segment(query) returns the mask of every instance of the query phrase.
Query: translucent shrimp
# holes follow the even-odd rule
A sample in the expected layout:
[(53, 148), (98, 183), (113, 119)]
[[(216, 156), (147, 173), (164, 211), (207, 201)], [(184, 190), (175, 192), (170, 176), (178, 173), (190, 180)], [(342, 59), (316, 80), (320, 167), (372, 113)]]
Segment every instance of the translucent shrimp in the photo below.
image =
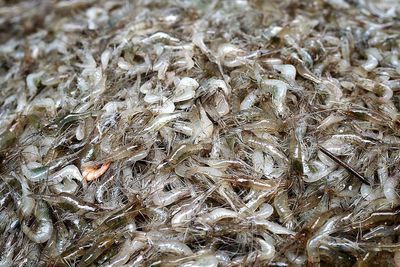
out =
[(282, 226), (277, 223), (257, 218), (257, 219), (254, 220), (254, 224), (260, 227), (263, 227), (271, 232), (275, 234), (282, 235), (293, 235), (297, 234), (293, 231), (286, 228)]
[(363, 63), (361, 67), (365, 69), (367, 71), (371, 71), (377, 67), (379, 63), (379, 60), (382, 60), (382, 57), (378, 49), (374, 48), (370, 48), (366, 50), (367, 57), (367, 61)]
[(323, 120), (317, 128), (317, 130), (322, 131), (331, 126), (344, 120), (346, 118), (343, 116), (341, 116), (337, 114), (331, 114)]
[(70, 233), (68, 232), (68, 228), (66, 227), (64, 223), (60, 222), (56, 224), (56, 238), (54, 246), (54, 250), (52, 252), (52, 257), (58, 257), (62, 252), (67, 247), (69, 243)]
[(40, 72), (36, 73), (32, 73), (27, 76), (26, 81), (29, 92), (30, 95), (33, 96), (37, 93), (38, 88), (37, 87), (40, 82), (42, 77), (44, 73), (45, 72)]
[(275, 247), (271, 241), (272, 238), (267, 241), (267, 240), (259, 238), (255, 239), (257, 240), (260, 246), (261, 250), (259, 257), (260, 260), (268, 260), (272, 259), (275, 255)]
[(193, 253), (191, 249), (185, 244), (181, 242), (177, 241), (165, 240), (158, 240), (160, 241), (155, 241), (153, 244), (156, 248), (158, 252), (163, 253), (171, 253), (177, 255), (185, 256), (192, 255)]
[(281, 192), (274, 200), (274, 206), (280, 218), (280, 221), (286, 225), (289, 229), (294, 229), (297, 223), (294, 218), (294, 215), (292, 209), (291, 211), (289, 205), (288, 201), (288, 197), (287, 192)]
[(53, 223), (50, 217), (49, 210), (46, 203), (40, 200), (35, 203), (36, 205), (34, 215), (36, 219), (36, 229), (31, 229), (24, 221), (22, 224), (22, 229), (23, 231), (29, 239), (36, 243), (43, 243), (50, 239), (53, 231)]
[(294, 81), (296, 76), (296, 69), (293, 65), (287, 64), (277, 64), (272, 66), (274, 70), (275, 70), (281, 74), (286, 80), (290, 81)]
[(29, 196), (32, 193), (25, 179), (21, 178), (20, 177), (22, 192), (22, 196), (21, 200), (19, 204), (19, 211), (23, 218), (27, 218), (30, 216), (34, 209), (36, 202), (33, 198)]
[(255, 149), (260, 149), (264, 151), (266, 153), (272, 156), (274, 159), (282, 164), (286, 164), (288, 161), (287, 157), (285, 154), (265, 140), (256, 136), (252, 133), (248, 131), (243, 131), (242, 134), (243, 141), (250, 146)]
[(377, 211), (372, 213), (367, 217), (361, 220), (351, 223), (351, 228), (359, 230), (360, 229), (369, 229), (374, 226), (384, 223), (387, 223), (394, 222), (400, 219), (400, 211), (398, 210), (390, 211), (392, 210), (383, 210), (381, 211)]
[(121, 226), (125, 225), (131, 221), (138, 215), (142, 206), (142, 201), (137, 197), (135, 197), (132, 201), (119, 210), (115, 211), (111, 215), (107, 217), (97, 230), (101, 231), (103, 229), (115, 229)]
[(363, 235), (362, 239), (367, 240), (371, 240), (394, 235), (398, 235), (400, 232), (400, 227), (399, 225), (395, 225), (391, 226), (382, 225), (371, 229), (369, 232)]
[(61, 182), (60, 177), (53, 177), (57, 179), (53, 180), (47, 178), (49, 178), (48, 173), (49, 175), (49, 168), (40, 164), (36, 162), (29, 162), (28, 164), (24, 165), (21, 166), (21, 170), (25, 177), (32, 182), (35, 183), (41, 182), (47, 180), (49, 184), (53, 184)]
[(265, 92), (270, 92), (272, 95), (272, 102), (275, 108), (276, 112), (277, 115), (281, 117), (281, 118), (286, 117), (287, 111), (288, 109), (285, 102), (286, 102), (286, 96), (288, 88), (288, 84), (284, 82), (279, 80), (269, 79), (265, 79), (263, 78), (260, 82), (260, 86), (264, 93)]
[(245, 110), (249, 109), (255, 104), (258, 99), (260, 94), (259, 90), (254, 90), (247, 94), (246, 96), (242, 101), (240, 105), (240, 110)]
[(244, 51), (231, 44), (223, 44), (218, 47), (218, 57), (222, 64), (228, 67), (236, 67), (246, 63), (246, 59), (244, 56)]
[(111, 248), (115, 243), (119, 243), (121, 238), (120, 235), (114, 235), (110, 236), (106, 236), (101, 238), (94, 243), (83, 255), (79, 262), (78, 267), (84, 267), (89, 266), (95, 262), (103, 253)]
[(252, 160), (254, 168), (254, 170), (258, 173), (262, 173), (264, 168), (264, 156), (262, 151), (260, 150), (255, 150), (252, 156)]
[(200, 143), (198, 142), (208, 140), (211, 138), (214, 128), (212, 121), (209, 119), (203, 107), (201, 105), (199, 108), (199, 121), (194, 125), (193, 130), (194, 143)]
[(258, 243), (256, 243), (259, 248), (258, 250), (252, 252), (246, 257), (238, 257), (233, 259), (232, 263), (237, 264), (253, 265), (257, 263), (260, 264), (264, 263), (265, 264), (274, 257), (276, 253), (274, 243), (273, 245), (273, 240), (270, 236), (266, 236), (266, 238), (265, 239), (261, 238), (257, 238), (254, 240)]
[(217, 208), (210, 212), (203, 215), (198, 219), (200, 220), (211, 225), (215, 224), (218, 221), (223, 219), (232, 218), (236, 218), (238, 217), (238, 213), (234, 211), (228, 209), (222, 208)]
[(69, 193), (75, 193), (78, 187), (78, 184), (72, 180), (77, 180), (78, 182), (82, 182), (83, 178), (78, 168), (74, 165), (68, 165), (62, 169), (51, 176), (52, 181), (53, 180), (60, 180), (60, 182), (51, 186), (52, 191), (55, 193), (60, 193), (64, 192)]
[(169, 34), (162, 32), (158, 32), (153, 34), (152, 35), (141, 40), (141, 42), (148, 44), (154, 43), (156, 42), (160, 42), (175, 43), (179, 42), (179, 39), (176, 38), (169, 35)]
[(319, 246), (320, 246), (322, 241), (337, 230), (336, 226), (339, 221), (344, 216), (334, 216), (327, 221), (308, 241), (307, 243), (307, 247), (308, 261), (310, 264), (318, 264), (320, 263), (320, 259)]
[(365, 177), (360, 174), (347, 164), (338, 158), (330, 152), (323, 147), (321, 146), (319, 147), (322, 152), (334, 161), (342, 166), (349, 172), (354, 176), (356, 177), (368, 185), (370, 185), (370, 183)]
[(135, 253), (145, 248), (146, 248), (146, 244), (138, 238), (136, 238), (132, 240), (129, 239), (125, 241), (120, 250), (110, 261), (109, 263), (101, 265), (104, 267), (114, 267), (121, 266), (129, 261), (130, 257)]
[(196, 80), (193, 79), (188, 77), (183, 77), (179, 82), (174, 93), (174, 95), (171, 100), (174, 102), (180, 102), (192, 99), (195, 95), (196, 94), (195, 90), (199, 87), (199, 85)]
[(194, 219), (194, 214), (199, 211), (200, 206), (201, 206), (207, 197), (212, 191), (211, 189), (207, 194), (203, 194), (198, 196), (198, 197), (186, 204), (179, 207), (180, 208), (176, 211), (171, 220), (171, 225), (174, 227), (179, 227), (184, 225)]
[(302, 60), (295, 54), (291, 54), (290, 57), (290, 58), (295, 66), (299, 75), (306, 79), (307, 79), (317, 84), (319, 84), (323, 81), (317, 77), (307, 68)]
[(115, 179), (115, 175), (110, 175), (112, 176), (107, 177), (98, 187), (95, 194), (95, 197), (98, 203), (103, 203), (104, 201), (104, 193), (109, 185), (113, 183), (114, 183)]
[(68, 210), (79, 215), (86, 214), (84, 213), (90, 212), (94, 212), (99, 210), (99, 207), (91, 203), (82, 200), (75, 196), (71, 194), (65, 193), (61, 193), (57, 195), (32, 195), (33, 198), (38, 199), (44, 200), (50, 204), (56, 205)]
[(193, 145), (189, 144), (185, 144), (181, 145), (166, 159), (164, 163), (160, 164), (156, 169), (161, 170), (168, 167), (174, 167), (181, 162), (191, 155), (192, 155), (206, 149), (210, 149), (210, 145), (208, 144), (198, 143), (200, 144), (195, 144)]
[(30, 145), (23, 149), (22, 153), (26, 161), (30, 162), (31, 161), (40, 161), (41, 159), (41, 158), (38, 147), (34, 145)]
[(179, 200), (189, 195), (190, 193), (191, 192), (185, 189), (176, 189), (166, 192), (163, 191), (159, 192), (157, 191), (154, 195), (152, 199), (154, 204), (158, 206), (162, 207), (170, 205)]
[(219, 265), (219, 261), (216, 256), (206, 253), (202, 253), (199, 255), (195, 255), (186, 257), (190, 259), (186, 259), (184, 260), (186, 261), (178, 266), (185, 267), (216, 267)]
[(163, 127), (170, 122), (179, 118), (182, 116), (182, 113), (178, 113), (180, 112), (176, 113), (161, 114), (156, 117), (147, 124), (143, 131), (145, 132), (152, 133), (158, 131)]

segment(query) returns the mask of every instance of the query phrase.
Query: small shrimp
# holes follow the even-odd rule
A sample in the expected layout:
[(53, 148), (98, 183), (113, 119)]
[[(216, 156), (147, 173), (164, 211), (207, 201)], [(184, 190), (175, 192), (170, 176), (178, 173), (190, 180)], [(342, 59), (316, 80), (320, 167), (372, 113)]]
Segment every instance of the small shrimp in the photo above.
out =
[(289, 205), (288, 200), (288, 196), (287, 192), (284, 192), (275, 197), (274, 202), (274, 206), (280, 218), (280, 221), (286, 225), (289, 229), (294, 229), (295, 225), (296, 227), (296, 222), (293, 215), (294, 215), (292, 209), (291, 211)]
[(114, 229), (119, 227), (125, 225), (133, 220), (138, 214), (142, 206), (142, 202), (139, 198), (135, 197), (133, 201), (129, 203), (121, 209), (115, 212), (111, 215), (100, 225), (99, 230), (104, 229)]
[(366, 50), (367, 60), (363, 63), (361, 67), (367, 71), (371, 71), (376, 68), (379, 64), (379, 60), (382, 60), (382, 56), (381, 56), (379, 51), (375, 48), (370, 48)]
[(258, 218), (255, 218), (253, 222), (256, 226), (264, 227), (265, 228), (271, 232), (275, 234), (282, 235), (295, 235), (297, 234), (293, 231), (280, 225), (277, 223), (273, 222)]
[(265, 261), (265, 260), (269, 260), (273, 258), (275, 254), (275, 248), (273, 244), (274, 243), (270, 241), (272, 240), (266, 240), (259, 238), (255, 239), (257, 240), (260, 246), (261, 250), (260, 254), (259, 252), (259, 256), (258, 260)]
[(114, 182), (115, 175), (111, 175), (113, 176), (110, 176), (101, 183), (98, 187), (95, 194), (95, 197), (98, 203), (103, 203), (103, 197), (104, 193), (109, 185), (110, 184)]
[(65, 192), (65, 193), (69, 193), (74, 194), (78, 188), (78, 184), (72, 180), (68, 179), (66, 179), (61, 183), (59, 183), (55, 185), (50, 186), (50, 188), (52, 192), (57, 194)]
[(35, 205), (35, 200), (32, 198), (28, 196), (28, 195), (32, 193), (30, 190), (28, 185), (25, 179), (19, 179), (21, 180), (22, 196), (19, 205), (19, 214), (23, 217), (21, 218), (25, 218), (29, 217), (34, 209)]
[(38, 85), (40, 82), (44, 73), (42, 70), (41, 72), (35, 73), (31, 73), (27, 76), (26, 81), (27, 86), (30, 96), (35, 96), (38, 90)]
[(205, 140), (210, 140), (213, 132), (214, 131), (214, 127), (212, 122), (208, 117), (203, 107), (200, 104), (199, 111), (199, 120), (194, 123), (193, 131), (194, 139), (195, 144)]
[(121, 235), (116, 235), (112, 235), (103, 237), (98, 241), (92, 245), (90, 249), (85, 253), (77, 266), (80, 267), (85, 267), (90, 265), (94, 263), (100, 256), (102, 254), (106, 251), (110, 249), (113, 245), (119, 243), (121, 238)]
[(179, 132), (188, 136), (192, 136), (194, 131), (193, 127), (192, 127), (191, 123), (187, 122), (178, 122), (180, 121), (173, 123), (173, 129), (177, 132)]
[(125, 241), (120, 250), (110, 261), (110, 262), (101, 266), (105, 267), (114, 267), (121, 266), (126, 263), (133, 254), (145, 248), (146, 244), (138, 239), (136, 238), (132, 240), (129, 239)]
[(148, 124), (143, 131), (148, 133), (160, 131), (159, 130), (162, 128), (167, 124), (172, 121), (182, 116), (182, 113), (179, 112), (177, 113), (161, 114), (156, 117), (148, 123)]
[(260, 149), (264, 151), (266, 153), (270, 155), (277, 161), (283, 163), (287, 163), (288, 161), (286, 155), (275, 147), (265, 140), (256, 136), (256, 135), (249, 131), (243, 131), (242, 134), (243, 141), (251, 147), (255, 149)]
[(141, 40), (141, 42), (142, 42), (148, 45), (154, 43), (176, 43), (180, 41), (180, 40), (174, 37), (173, 37), (166, 33), (162, 32), (158, 32), (153, 34), (152, 35)]
[(354, 229), (358, 229), (356, 230), (363, 229), (369, 229), (374, 226), (376, 225), (383, 224), (387, 224), (391, 222), (395, 223), (399, 221), (400, 219), (400, 210), (396, 210), (394, 211), (380, 211), (374, 212), (366, 218), (364, 220), (352, 223), (351, 226)]
[(296, 76), (296, 69), (293, 65), (287, 64), (277, 64), (272, 66), (274, 70), (280, 73), (286, 80), (290, 81), (294, 81)]
[[(243, 206), (239, 211), (241, 214), (245, 214), (246, 216), (250, 215), (254, 215), (254, 212), (262, 205), (266, 198), (272, 194), (274, 192), (270, 190), (266, 190), (264, 191), (258, 191), (254, 193), (251, 197)], [(257, 215), (256, 218), (257, 220)]]
[(262, 131), (268, 133), (273, 133), (282, 131), (284, 127), (282, 121), (270, 119), (262, 119), (255, 122), (245, 124), (241, 126), (239, 126), (240, 128), (241, 129), (249, 131)]
[(344, 120), (345, 118), (346, 117), (336, 114), (332, 114), (330, 115), (324, 119), (316, 129), (318, 131), (322, 131), (331, 126)]
[(371, 229), (371, 231), (363, 235), (362, 239), (366, 240), (370, 240), (372, 239), (385, 237), (397, 235), (400, 233), (400, 226), (398, 225), (389, 226), (383, 225), (385, 226), (381, 225)]
[[(179, 82), (174, 93), (174, 95), (171, 100), (174, 102), (179, 102), (186, 101), (191, 99), (195, 96), (196, 92), (195, 92), (199, 85), (196, 80), (193, 79), (188, 77), (183, 77)], [(178, 115), (180, 114), (179, 112)]]
[(148, 155), (149, 151), (146, 146), (145, 144), (135, 144), (133, 145), (125, 146), (118, 148), (112, 152), (111, 151), (111, 155), (107, 156), (106, 158), (102, 159), (103, 162), (116, 161), (127, 158), (131, 162), (140, 160), (144, 158)]
[(69, 242), (69, 233), (67, 228), (64, 224), (63, 222), (58, 222), (55, 226), (51, 239), (48, 240), (41, 254), (41, 258), (40, 260), (42, 264), (44, 264), (59, 256), (65, 248)]
[(294, 53), (290, 56), (290, 60), (292, 61), (296, 68), (298, 73), (304, 78), (313, 82), (317, 84), (319, 84), (323, 81), (317, 77), (307, 68), (302, 60)]
[(257, 101), (259, 98), (260, 93), (259, 90), (254, 90), (248, 94), (242, 101), (240, 105), (240, 111), (250, 109)]
[(68, 246), (69, 242), (70, 234), (67, 228), (64, 223), (60, 222), (58, 222), (57, 226), (56, 224), (57, 235), (56, 233), (57, 238), (55, 242), (54, 251), (53, 250), (54, 256), (59, 256), (66, 247)]
[(290, 156), (290, 164), (291, 172), (292, 170), (295, 174), (302, 175), (304, 174), (304, 168), (303, 163), (304, 155), (301, 137), (294, 131), (292, 131), (292, 133), (289, 140), (290, 140), (289, 146)]
[[(264, 239), (260, 238), (255, 238), (256, 244), (257, 242), (260, 249), (258, 249), (250, 253), (245, 257), (241, 256), (238, 257), (233, 259), (234, 266), (269, 266), (266, 261), (270, 260), (275, 256), (276, 252), (274, 244), (274, 241), (272, 237), (266, 234), (263, 234)], [(261, 264), (261, 262), (263, 263), (265, 264)]]
[(333, 237), (329, 236), (321, 240), (321, 247), (326, 247), (333, 250), (347, 252), (353, 255), (358, 258), (358, 257), (362, 257), (364, 253), (364, 250), (360, 248), (359, 244), (353, 241), (351, 241), (345, 238)]
[(209, 224), (214, 224), (218, 221), (223, 219), (227, 219), (228, 218), (233, 219), (238, 217), (238, 213), (232, 210), (224, 208), (217, 208), (212, 211), (203, 215), (198, 219), (201, 221), (203, 221)]
[[(98, 236), (108, 231), (124, 226), (133, 221), (139, 212), (142, 204), (138, 198), (133, 201), (110, 215), (93, 231), (85, 235), (79, 240), (75, 243), (70, 246), (60, 255), (63, 260), (82, 256), (87, 254), (87, 248), (93, 247), (93, 240)], [(81, 223), (78, 224), (81, 225)]]
[(209, 195), (215, 190), (215, 188), (211, 188), (207, 193), (204, 193), (200, 195), (193, 200), (187, 203), (188, 204), (181, 205), (179, 209), (173, 214), (173, 218), (171, 219), (171, 223), (172, 227), (176, 227), (177, 228), (186, 224), (192, 220), (196, 212), (198, 212), (201, 206)]
[(221, 44), (218, 48), (217, 56), (218, 58), (222, 64), (228, 67), (236, 67), (245, 64), (247, 60), (246, 59), (244, 55), (244, 51), (231, 44)]
[(357, 120), (365, 121), (373, 123), (379, 125), (386, 125), (389, 123), (391, 123), (390, 118), (388, 118), (379, 113), (369, 110), (361, 108), (353, 108), (346, 110), (342, 110), (341, 113)]
[(285, 102), (286, 100), (286, 96), (288, 88), (288, 84), (280, 80), (263, 78), (260, 82), (260, 86), (263, 92), (270, 92), (272, 95), (272, 102), (274, 106), (276, 111), (276, 115), (280, 116), (281, 117), (285, 117), (288, 109)]
[(83, 178), (87, 181), (91, 181), (95, 180), (105, 173), (108, 169), (111, 163), (112, 162), (107, 162), (103, 164), (102, 165), (101, 167), (97, 169), (93, 167), (89, 166), (83, 168), (82, 174)]
[(321, 244), (321, 242), (331, 234), (337, 231), (337, 227), (336, 227), (338, 223), (343, 216), (335, 216), (331, 218), (308, 240), (307, 245), (308, 262), (311, 264), (319, 264), (320, 262), (320, 255), (319, 248)]
[(67, 192), (68, 193), (75, 193), (78, 187), (78, 185), (74, 180), (81, 182), (83, 178), (78, 168), (74, 165), (68, 165), (59, 171), (50, 176), (49, 180), (56, 182), (57, 181), (59, 182), (55, 184), (50, 186), (51, 190), (55, 193)]
[(151, 223), (150, 223), (145, 227), (149, 227), (151, 229), (155, 229), (158, 227), (156, 226), (161, 226), (166, 224), (169, 218), (169, 209), (162, 207), (156, 207), (148, 206), (143, 212), (144, 214), (150, 218)]
[(192, 250), (185, 244), (181, 242), (177, 241), (167, 240), (161, 240), (154, 242), (154, 244), (155, 248), (156, 246), (158, 252), (163, 253), (170, 253), (178, 255), (186, 256), (191, 255), (193, 254)]
[(178, 164), (185, 160), (189, 156), (204, 150), (211, 149), (211, 145), (209, 144), (200, 143), (198, 144), (193, 145), (185, 144), (181, 145), (168, 157), (164, 163), (160, 164), (157, 168), (159, 170), (169, 167), (174, 167)]
[(80, 215), (84, 214), (88, 212), (94, 212), (99, 210), (98, 206), (88, 202), (84, 201), (73, 195), (68, 193), (60, 193), (62, 194), (54, 195), (31, 195), (32, 198), (39, 199), (43, 200), (51, 204), (54, 204), (60, 206), (60, 207), (71, 211)]
[(190, 193), (188, 190), (184, 189), (175, 189), (175, 190), (167, 192), (162, 191), (160, 192), (157, 191), (152, 198), (154, 204), (162, 207), (170, 205), (175, 202), (189, 195)]
[(78, 180), (76, 181), (81, 181), (84, 179), (83, 178), (80, 171), (79, 170), (75, 165), (69, 165), (67, 166), (53, 174), (47, 179), (53, 183), (59, 183), (66, 179), (72, 180), (73, 179)]
[(50, 217), (49, 210), (46, 203), (43, 201), (37, 201), (36, 207), (34, 213), (37, 223), (36, 229), (34, 230), (27, 226), (26, 222), (22, 222), (22, 229), (29, 239), (36, 243), (43, 243), (50, 239), (53, 231), (53, 225), (52, 221)]
[(55, 124), (59, 129), (64, 130), (68, 128), (71, 124), (77, 121), (81, 121), (92, 115), (92, 112), (86, 111), (88, 112), (78, 113), (71, 113), (67, 115), (62, 118), (58, 119)]

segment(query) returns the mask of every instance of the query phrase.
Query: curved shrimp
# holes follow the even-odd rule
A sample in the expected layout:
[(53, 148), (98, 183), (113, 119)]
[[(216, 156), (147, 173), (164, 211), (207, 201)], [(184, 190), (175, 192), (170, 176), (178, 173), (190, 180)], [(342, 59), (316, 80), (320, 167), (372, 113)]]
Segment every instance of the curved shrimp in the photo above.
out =
[(33, 230), (27, 226), (25, 221), (22, 224), (22, 229), (29, 239), (36, 243), (43, 243), (50, 239), (53, 231), (53, 224), (49, 212), (47, 204), (43, 201), (37, 201), (36, 207), (34, 213), (35, 218), (36, 216), (37, 226), (35, 230)]
[(83, 169), (82, 175), (85, 180), (87, 181), (91, 181), (95, 180), (105, 173), (108, 169), (111, 163), (112, 162), (106, 162), (108, 163), (104, 163), (101, 167), (97, 169), (97, 168), (91, 166), (85, 167)]

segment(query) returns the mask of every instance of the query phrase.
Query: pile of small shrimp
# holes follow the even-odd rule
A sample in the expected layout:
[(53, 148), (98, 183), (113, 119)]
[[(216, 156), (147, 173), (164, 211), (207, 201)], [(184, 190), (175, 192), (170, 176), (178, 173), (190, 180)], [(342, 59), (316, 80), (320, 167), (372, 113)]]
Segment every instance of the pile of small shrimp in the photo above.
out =
[(169, 266), (198, 267), (237, 266), (400, 266), (400, 5), (398, 0), (324, 0), (306, 1), (284, 0), (114, 0), (0, 1), (0, 266)]

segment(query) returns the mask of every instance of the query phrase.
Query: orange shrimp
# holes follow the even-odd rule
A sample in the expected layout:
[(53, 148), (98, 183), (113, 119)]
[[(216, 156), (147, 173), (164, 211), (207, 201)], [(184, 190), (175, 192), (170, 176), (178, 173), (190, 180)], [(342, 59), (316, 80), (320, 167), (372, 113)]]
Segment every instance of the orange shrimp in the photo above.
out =
[(108, 169), (111, 163), (112, 162), (108, 162), (103, 164), (102, 165), (100, 168), (92, 167), (93, 166), (84, 167), (83, 170), (82, 174), (83, 178), (87, 181), (92, 181), (98, 178), (105, 173)]

